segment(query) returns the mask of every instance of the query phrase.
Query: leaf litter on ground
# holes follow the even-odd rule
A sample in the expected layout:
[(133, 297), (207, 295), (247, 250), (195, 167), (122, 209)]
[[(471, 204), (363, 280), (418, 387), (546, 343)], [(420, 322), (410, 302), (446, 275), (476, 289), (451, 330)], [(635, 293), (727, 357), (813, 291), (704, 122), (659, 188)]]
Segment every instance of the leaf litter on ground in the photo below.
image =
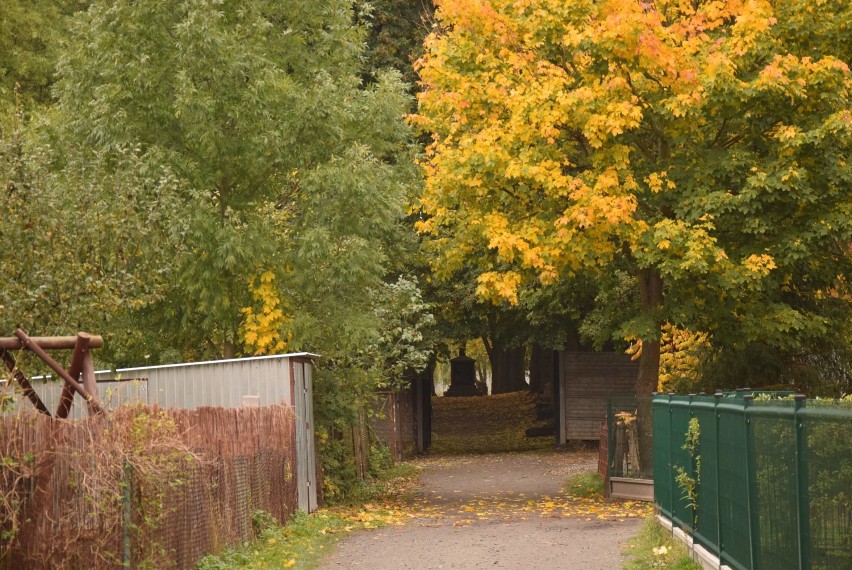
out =
[[(482, 453), (507, 452), (524, 452), (534, 456), (552, 453), (552, 437), (525, 438), (524, 430), (534, 424), (534, 397), (521, 393), (483, 398), (435, 398), (443, 401), (436, 408), (435, 447), (442, 452), (393, 466), (391, 475), (378, 479), (372, 498), (360, 504), (324, 507), (311, 514), (297, 513), (286, 526), (264, 530), (258, 541), (215, 557), (206, 557), (199, 566), (199, 570), (214, 570), (230, 568), (313, 568), (338, 540), (352, 532), (374, 530), (382, 527), (408, 525), (466, 527), (476, 522), (576, 517), (585, 520), (622, 520), (648, 517), (652, 511), (651, 505), (645, 502), (606, 499), (598, 492), (573, 493), (571, 479), (562, 493), (528, 498), (523, 492), (482, 493), (460, 500), (440, 496), (424, 497), (418, 476), (423, 469), (464, 465), (482, 460)], [(595, 458), (597, 454), (586, 449), (560, 453), (555, 466), (546, 471), (547, 476), (562, 479), (580, 474)], [(458, 429), (459, 421), (469, 429)]]

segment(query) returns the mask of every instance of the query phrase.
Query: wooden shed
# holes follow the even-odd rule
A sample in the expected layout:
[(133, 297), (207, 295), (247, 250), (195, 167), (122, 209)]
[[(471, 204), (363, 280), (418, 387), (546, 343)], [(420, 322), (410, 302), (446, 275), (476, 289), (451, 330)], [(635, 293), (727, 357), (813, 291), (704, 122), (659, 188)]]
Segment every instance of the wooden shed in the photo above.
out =
[(558, 398), (559, 410), (557, 438), (559, 444), (565, 444), (569, 441), (582, 440), (599, 440), (601, 421), (606, 418), (608, 397), (633, 394), (638, 371), (638, 362), (632, 361), (628, 355), (618, 352), (577, 352), (561, 351), (559, 355), (559, 383)]

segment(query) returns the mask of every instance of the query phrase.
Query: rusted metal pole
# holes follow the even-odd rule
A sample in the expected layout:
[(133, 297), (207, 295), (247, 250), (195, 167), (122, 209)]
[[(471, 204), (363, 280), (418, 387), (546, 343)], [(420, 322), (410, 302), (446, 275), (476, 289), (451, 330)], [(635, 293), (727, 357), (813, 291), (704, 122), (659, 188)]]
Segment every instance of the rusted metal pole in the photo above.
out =
[[(83, 370), (84, 355), (89, 354), (88, 349), (92, 337), (87, 332), (78, 333), (68, 372), (72, 379), (77, 380)], [(67, 418), (73, 403), (74, 392), (69, 385), (64, 383), (56, 413), (56, 417), (61, 418)]]
[(21, 370), (17, 369), (15, 360), (7, 350), (0, 350), (0, 354), (2, 354), (2, 360), (20, 386), (23, 392), (31, 401), (38, 411), (50, 417), (50, 413), (36, 392), (35, 392), (26, 376)]
[[(57, 349), (72, 349), (76, 347), (77, 337), (70, 336), (64, 337), (29, 337), (31, 341), (37, 343), (39, 347), (46, 350)], [(25, 347), (23, 342), (19, 338), (11, 337), (0, 337), (0, 350), (18, 350)], [(103, 347), (103, 337), (95, 335), (89, 335), (90, 339), (89, 348), (99, 348)], [(84, 335), (89, 333), (80, 333)]]
[(31, 339), (28, 336), (22, 329), (16, 329), (15, 335), (21, 342), (24, 348), (33, 352), (42, 360), (76, 392), (82, 396), (96, 413), (102, 413), (103, 409), (98, 402), (90, 393), (75, 380), (54, 360), (47, 354), (43, 348)]

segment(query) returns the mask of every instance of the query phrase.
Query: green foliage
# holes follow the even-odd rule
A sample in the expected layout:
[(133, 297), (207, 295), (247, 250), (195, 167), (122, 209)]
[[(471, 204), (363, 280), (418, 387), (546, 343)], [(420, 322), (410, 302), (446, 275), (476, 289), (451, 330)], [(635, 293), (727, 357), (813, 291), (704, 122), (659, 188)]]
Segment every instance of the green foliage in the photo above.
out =
[(700, 435), (700, 425), (697, 417), (691, 417), (682, 449), (689, 453), (691, 464), (689, 471), (678, 465), (675, 466), (675, 481), (681, 489), (682, 493), (682, 499), (687, 502), (693, 513), (693, 526), (697, 525), (698, 489), (700, 483), (701, 463), (701, 458), (699, 453)]
[(792, 390), (813, 397), (824, 397), (837, 398), (852, 392), (852, 347), (844, 342), (843, 334), (828, 340), (819, 346), (806, 345), (788, 351), (760, 343), (751, 343), (738, 348), (717, 348), (703, 355), (700, 363), (698, 383), (674, 384), (673, 390), (680, 393), (711, 392), (717, 388), (727, 390), (745, 386), (775, 390)]
[[(333, 410), (323, 422), (317, 417), (319, 440), (318, 451), (322, 459), (324, 473), (323, 480), (323, 497), (328, 504), (351, 503), (354, 497), (359, 497), (362, 491), (368, 482), (359, 477), (354, 457), (354, 450), (351, 443), (351, 431), (345, 420), (335, 415)], [(327, 402), (318, 401), (318, 410), (329, 410)]]
[[(17, 325), (37, 335), (65, 334), (80, 329), (106, 335), (108, 350), (121, 354), (125, 335), (115, 334), (130, 324), (123, 322), (129, 312), (162, 299), (164, 285), (170, 277), (170, 259), (180, 231), (171, 221), (180, 217), (183, 207), (172, 197), (180, 182), (168, 168), (160, 167), (136, 148), (126, 148), (113, 153), (59, 151), (47, 141), (35, 135), (20, 112), (12, 119), (7, 130), (0, 129), (0, 186), (4, 188), (0, 205), (0, 248), (4, 252), (2, 269), (6, 285), (0, 289), (0, 328), (8, 335)], [(66, 166), (62, 171), (50, 168), (61, 157)], [(89, 174), (100, 171), (97, 181)]]
[(0, 117), (15, 107), (16, 103), (23, 103), (26, 109), (30, 110), (34, 104), (44, 104), (49, 101), (54, 69), (61, 42), (65, 36), (70, 15), (77, 10), (85, 9), (88, 0), (1, 0), (0, 5), (0, 72)]
[(604, 495), (604, 482), (600, 475), (596, 472), (591, 471), (575, 475), (566, 482), (565, 489), (567, 494), (583, 498), (602, 498)]
[(701, 566), (689, 558), (686, 547), (680, 542), (672, 538), (671, 534), (660, 525), (655, 518), (649, 517), (646, 521), (638, 535), (626, 546), (630, 549), (624, 551), (629, 557), (622, 567), (626, 570), (650, 570), (654, 569), (667, 570), (700, 570)]
[(369, 24), (367, 62), (367, 70), (392, 68), (400, 72), (408, 85), (413, 88), (418, 80), (412, 63), (423, 53), (423, 40), (431, 32), (433, 5), (432, 0), (373, 0), (363, 5), (362, 17)]
[(379, 476), (393, 467), (394, 463), (390, 447), (384, 443), (376, 441), (370, 445), (369, 464), (370, 475), (375, 478)]
[(319, 559), (342, 535), (343, 530), (349, 523), (345, 518), (327, 512), (307, 514), (298, 510), (284, 527), (274, 523), (263, 529), (255, 542), (247, 542), (236, 548), (226, 550), (220, 554), (206, 556), (195, 566), (199, 570), (225, 570), (237, 568), (257, 568), (265, 566), (279, 568), (313, 568)]
[(433, 354), (429, 342), (431, 329), (435, 323), (431, 305), (424, 301), (418, 284), (412, 277), (400, 276), (395, 282), (383, 283), (373, 294), (373, 312), (378, 322), (377, 334), (374, 340), (363, 347), (363, 353), (372, 357), (374, 364), (366, 368), (376, 368), (376, 373), (382, 378), (378, 387), (402, 387), (404, 374), (409, 370), (424, 370)]
[(262, 510), (256, 510), (252, 515), (252, 528), (256, 536), (262, 536), (279, 526), (278, 522), (273, 515), (266, 511)]
[[(175, 217), (167, 220), (170, 240), (158, 239), (156, 245), (167, 252), (157, 273), (167, 273), (155, 297), (139, 303), (119, 327), (133, 323), (147, 334), (128, 334), (119, 358), (124, 363), (147, 356), (152, 363), (176, 356), (161, 345), (170, 343), (182, 358), (237, 354), (241, 309), (251, 303), (249, 282), (263, 271), (274, 270), (287, 307), (299, 307), (292, 322), (295, 345), (331, 355), (332, 338), (348, 338), (338, 347), (343, 353), (362, 341), (373, 325), (369, 303), (354, 301), (382, 282), (387, 265), (387, 243), (392, 242), (413, 170), (408, 159), (409, 133), (400, 117), (410, 103), (396, 74), (380, 73), (367, 89), (359, 81), (364, 30), (353, 23), (352, 4), (336, 0), (318, 3), (252, 1), (238, 4), (199, 0), (195, 2), (94, 3), (86, 13), (78, 15), (58, 69), (58, 112), (51, 120), (57, 141), (71, 148), (89, 148), (108, 157), (133, 147), (153, 172), (170, 171), (178, 183), (169, 189)], [(94, 186), (115, 171), (108, 162), (102, 170), (87, 170), (85, 180)], [(120, 210), (124, 203), (119, 195), (109, 205)]]

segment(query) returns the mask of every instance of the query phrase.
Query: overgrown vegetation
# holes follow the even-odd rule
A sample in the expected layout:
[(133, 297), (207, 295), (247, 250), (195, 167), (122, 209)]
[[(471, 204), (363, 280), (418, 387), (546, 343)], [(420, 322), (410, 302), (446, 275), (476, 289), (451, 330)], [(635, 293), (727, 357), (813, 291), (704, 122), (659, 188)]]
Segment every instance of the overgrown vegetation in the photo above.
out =
[[(131, 564), (139, 568), (159, 568), (171, 563), (161, 530), (176, 506), (167, 498), (181, 489), (200, 460), (181, 437), (174, 419), (164, 412), (139, 406), (126, 406), (114, 411), (108, 421), (97, 417), (58, 429), (36, 413), (0, 416), (0, 515), (0, 540), (4, 553), (11, 550), (24, 526), (38, 537), (42, 527), (33, 527), (32, 512), (26, 520), (21, 517), (25, 499), (30, 507), (39, 503), (31, 485), (46, 483), (43, 474), (59, 463), (57, 482), (67, 477), (61, 498), (67, 501), (58, 508), (44, 507), (38, 515), (51, 517), (49, 538), (36, 548), (30, 543), (27, 553), (33, 564), (51, 566), (51, 561), (61, 558), (73, 566), (86, 565), (96, 567)], [(99, 533), (89, 534), (81, 518), (100, 529)], [(33, 441), (46, 442), (46, 447), (33, 446)], [(125, 549), (115, 548), (124, 541)]]
[(689, 557), (687, 549), (680, 541), (673, 539), (670, 533), (664, 529), (654, 517), (649, 517), (644, 524), (640, 533), (625, 545), (625, 554), (629, 556), (622, 567), (626, 570), (701, 570), (701, 566)]

